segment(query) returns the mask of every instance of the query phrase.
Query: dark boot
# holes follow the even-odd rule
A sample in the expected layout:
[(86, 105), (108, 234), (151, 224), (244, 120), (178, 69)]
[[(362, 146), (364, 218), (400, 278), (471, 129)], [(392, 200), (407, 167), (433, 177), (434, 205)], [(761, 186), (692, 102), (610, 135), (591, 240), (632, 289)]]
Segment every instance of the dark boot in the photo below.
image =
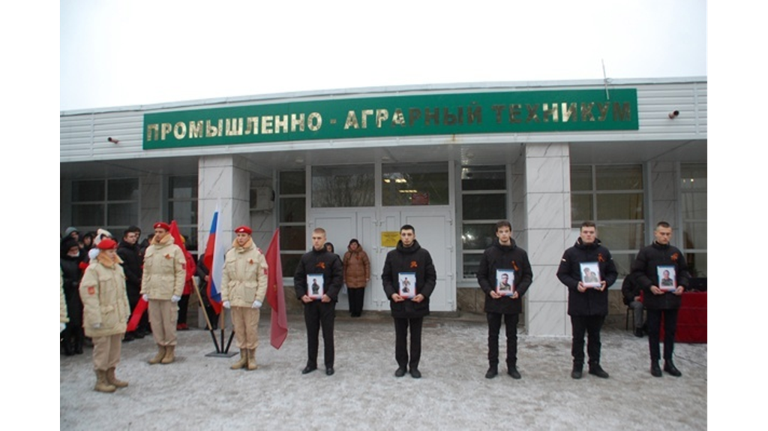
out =
[(65, 356), (71, 356), (75, 354), (73, 346), (70, 339), (69, 334), (66, 334), (61, 342), (62, 351)]
[(652, 361), (651, 368), (651, 374), (655, 377), (662, 377), (662, 372), (660, 367), (658, 361)]
[(488, 380), (489, 379), (495, 378), (498, 374), (498, 366), (496, 365), (491, 365), (488, 370), (485, 376)]
[(675, 377), (681, 377), (682, 373), (677, 369), (671, 359), (669, 360), (665, 360), (664, 367), (664, 371)]
[(580, 379), (582, 378), (583, 370), (583, 365), (574, 363), (573, 368), (571, 373), (571, 377), (574, 379)]
[(609, 374), (603, 370), (599, 364), (600, 363), (590, 363), (589, 368), (589, 374), (591, 374), (601, 378), (609, 378)]

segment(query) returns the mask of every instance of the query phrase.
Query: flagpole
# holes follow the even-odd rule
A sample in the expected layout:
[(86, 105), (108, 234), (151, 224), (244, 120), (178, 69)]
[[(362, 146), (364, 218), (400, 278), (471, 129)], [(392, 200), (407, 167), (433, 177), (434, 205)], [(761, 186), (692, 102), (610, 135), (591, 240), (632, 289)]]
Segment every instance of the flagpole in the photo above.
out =
[(221, 353), (218, 349), (218, 343), (214, 331), (203, 302), (202, 296), (200, 292), (199, 287), (193, 276), (192, 280), (198, 297), (200, 308), (204, 315), (208, 329), (213, 339), (215, 345), (217, 349), (217, 353)]

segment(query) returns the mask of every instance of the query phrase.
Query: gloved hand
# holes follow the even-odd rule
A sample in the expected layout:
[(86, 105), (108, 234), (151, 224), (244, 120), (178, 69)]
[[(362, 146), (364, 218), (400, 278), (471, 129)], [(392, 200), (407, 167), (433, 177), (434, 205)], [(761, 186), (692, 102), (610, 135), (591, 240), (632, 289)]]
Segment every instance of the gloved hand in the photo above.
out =
[(173, 295), (171, 299), (171, 301), (175, 303), (179, 301), (180, 301), (181, 297), (176, 295)]
[(95, 329), (100, 329), (101, 327), (101, 323), (94, 323), (93, 325), (92, 323), (92, 328)]
[(223, 303), (223, 307), (227, 309), (230, 309), (231, 305), (229, 301), (224, 301)]
[(252, 305), (252, 308), (255, 309), (260, 309), (262, 305), (261, 301), (255, 300)]
[(142, 297), (142, 299), (146, 302), (148, 302), (148, 294), (143, 294)]
[(62, 322), (60, 324), (60, 333), (63, 332), (63, 331), (66, 327), (66, 323)]

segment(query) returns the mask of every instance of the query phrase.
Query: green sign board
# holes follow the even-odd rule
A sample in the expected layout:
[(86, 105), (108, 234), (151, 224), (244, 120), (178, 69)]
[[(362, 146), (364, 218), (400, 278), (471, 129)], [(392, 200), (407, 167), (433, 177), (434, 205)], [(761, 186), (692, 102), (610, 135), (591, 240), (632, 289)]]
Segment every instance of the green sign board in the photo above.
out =
[(436, 94), (356, 98), (265, 104), (144, 114), (143, 146), (145, 150), (168, 148), (310, 140), (468, 134), (638, 130), (637, 89), (612, 89), (607, 95), (605, 90), (530, 91)]

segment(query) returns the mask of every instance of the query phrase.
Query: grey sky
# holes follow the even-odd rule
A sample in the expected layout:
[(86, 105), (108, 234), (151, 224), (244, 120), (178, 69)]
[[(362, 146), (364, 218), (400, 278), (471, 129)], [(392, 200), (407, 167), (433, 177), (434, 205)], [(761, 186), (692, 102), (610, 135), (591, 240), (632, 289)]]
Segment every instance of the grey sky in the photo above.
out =
[(522, 2), (518, 1), (428, 2), (406, 1), (368, 2), (332, 0), (313, 3), (237, 1), (115, 1), (73, 0), (60, 3), (60, 110), (71, 110), (298, 91), (435, 83), (603, 79), (602, 60), (609, 78), (645, 78), (707, 75), (707, 54), (706, 2), (693, 0), (587, 1)]

